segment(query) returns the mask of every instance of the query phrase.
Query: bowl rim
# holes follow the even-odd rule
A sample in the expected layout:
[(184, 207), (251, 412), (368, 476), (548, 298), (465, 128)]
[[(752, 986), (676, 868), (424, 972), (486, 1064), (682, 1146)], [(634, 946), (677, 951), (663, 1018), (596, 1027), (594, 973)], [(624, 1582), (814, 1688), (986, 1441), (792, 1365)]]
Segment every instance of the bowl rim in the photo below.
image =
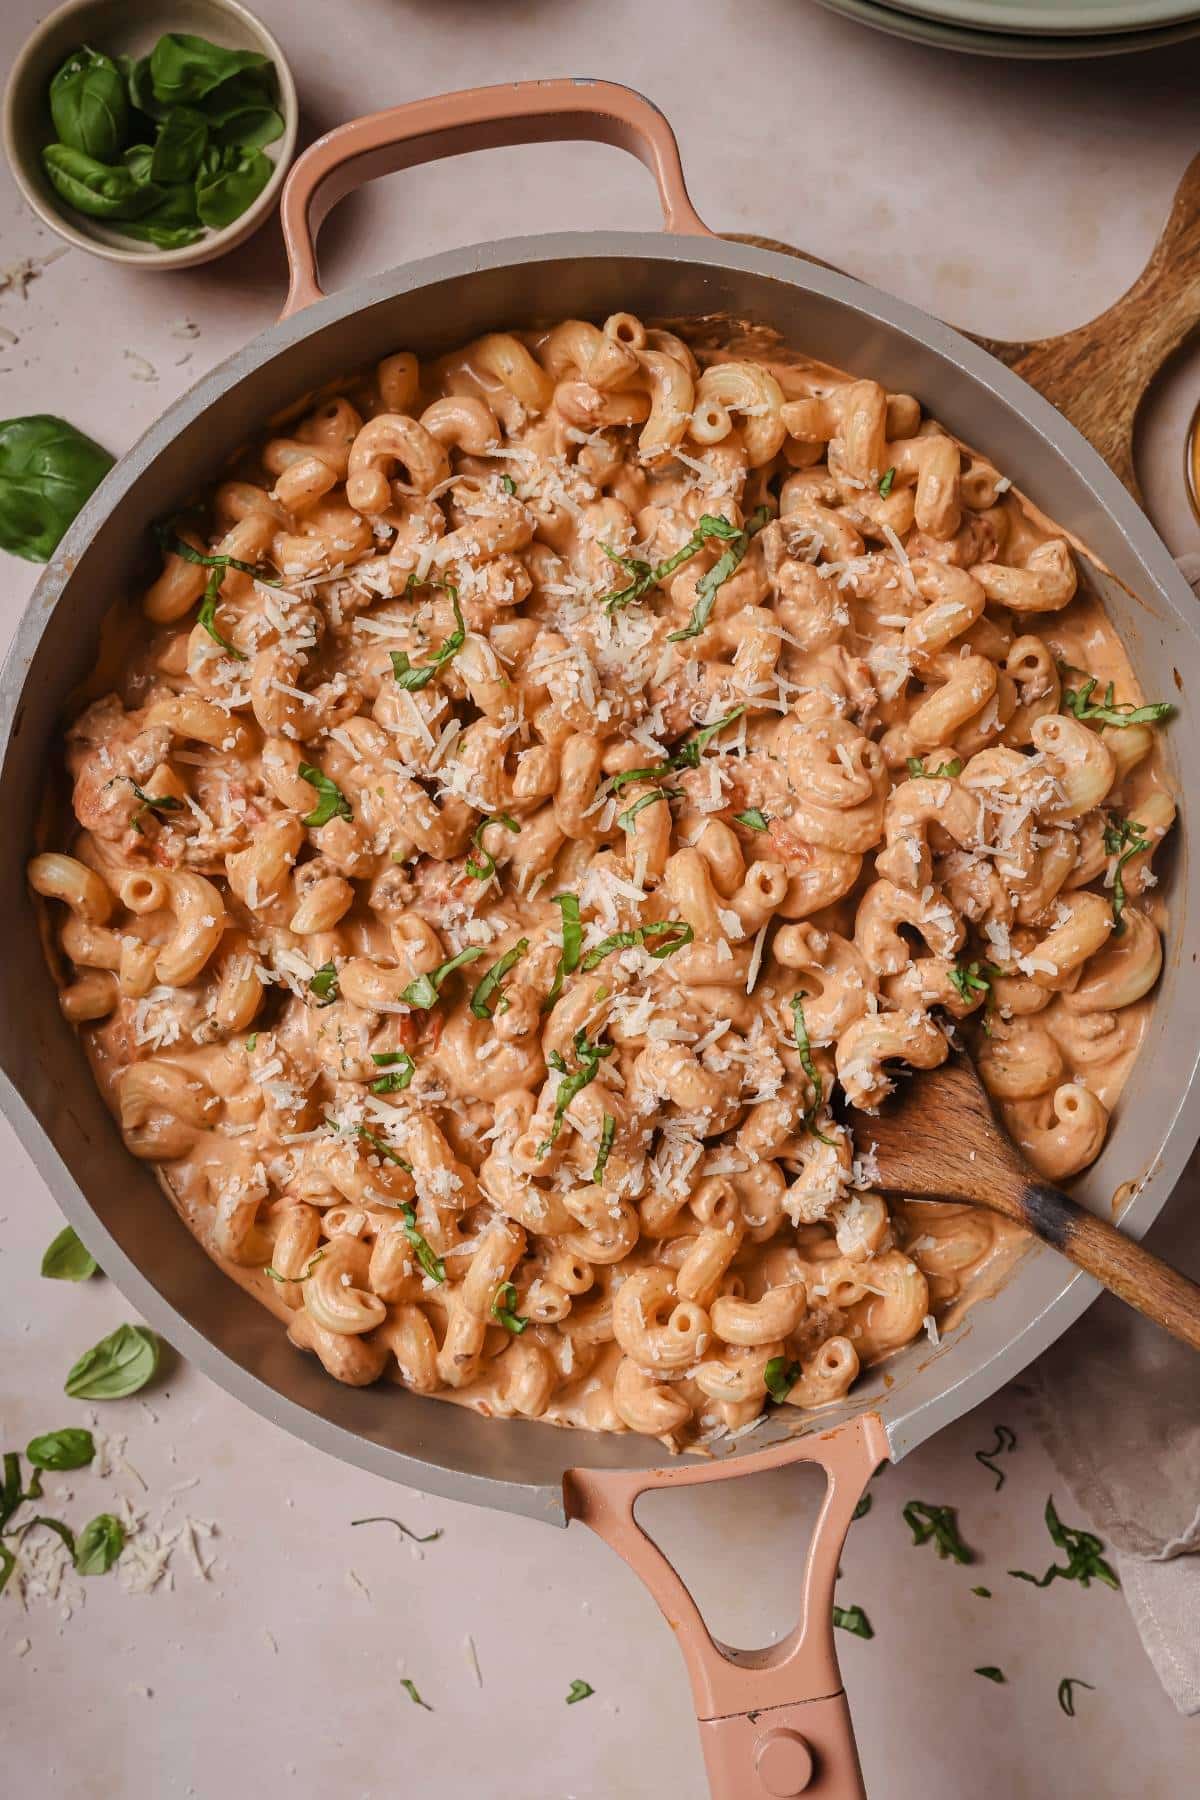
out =
[(39, 220), (69, 245), (117, 265), (158, 270), (191, 267), (214, 259), (239, 245), (261, 225), (274, 207), (295, 154), (299, 122), (299, 102), (294, 76), (281, 44), (267, 25), (239, 0), (207, 0), (213, 7), (239, 20), (257, 38), (275, 65), (284, 130), (271, 178), (249, 207), (230, 224), (193, 244), (166, 251), (153, 246), (125, 248), (100, 241), (72, 223), (57, 207), (49, 205), (27, 174), (25, 153), (19, 148), (15, 114), (18, 95), (23, 91), (31, 65), (48, 38), (71, 16), (88, 11), (96, 0), (64, 0), (41, 20), (19, 50), (5, 83), (2, 106), (2, 138), (4, 151), (18, 192)]

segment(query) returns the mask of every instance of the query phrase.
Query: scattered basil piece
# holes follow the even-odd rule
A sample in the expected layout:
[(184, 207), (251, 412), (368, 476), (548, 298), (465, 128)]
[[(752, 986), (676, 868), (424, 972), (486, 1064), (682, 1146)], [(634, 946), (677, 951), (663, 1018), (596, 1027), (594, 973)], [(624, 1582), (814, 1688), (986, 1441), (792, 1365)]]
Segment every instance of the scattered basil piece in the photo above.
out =
[(202, 223), (218, 230), (229, 226), (247, 210), (270, 180), (274, 172), (274, 165), (260, 149), (243, 149), (234, 143), (220, 148), (210, 145), (204, 152), (196, 179), (196, 208)]
[(483, 946), (472, 946), (462, 951), (430, 973), (421, 974), (405, 987), (401, 996), (403, 1001), (417, 1010), (429, 1010), (437, 1004), (441, 987), (450, 974), (487, 953)]
[(919, 1546), (932, 1539), (940, 1559), (950, 1558), (961, 1564), (970, 1564), (975, 1556), (962, 1540), (958, 1530), (954, 1508), (940, 1507), (920, 1501), (910, 1501), (903, 1509), (903, 1517), (913, 1533), (913, 1543)]
[(450, 596), (457, 629), (445, 639), (428, 664), (417, 666), (412, 665), (406, 652), (390, 652), (395, 680), (400, 687), (410, 692), (423, 690), (433, 679), (437, 673), (459, 653), (466, 641), (466, 628), (459, 602), (457, 589), (445, 583), (445, 590)]
[(599, 546), (605, 555), (632, 578), (626, 585), (603, 596), (600, 602), (610, 614), (640, 599), (654, 586), (660, 583), (698, 552), (705, 542), (714, 537), (727, 540), (739, 538), (745, 535), (741, 529), (722, 517), (705, 514), (700, 518), (692, 535), (676, 552), (656, 565), (651, 565), (642, 559), (625, 556), (604, 545)]
[(866, 1640), (873, 1639), (874, 1631), (862, 1607), (857, 1605), (849, 1608), (843, 1608), (835, 1604), (832, 1610), (833, 1625)]
[(978, 1597), (991, 1598), (992, 1594), (991, 1590), (985, 1586), (976, 1586), (971, 1589), (972, 1594)]
[(55, 143), (44, 147), (41, 153), (44, 170), (57, 194), (72, 207), (86, 216), (111, 222), (135, 219), (158, 205), (163, 197), (163, 190), (152, 182), (140, 182), (125, 164), (108, 165), (63, 144)]
[(435, 1283), (442, 1284), (447, 1279), (444, 1263), (435, 1253), (425, 1237), (418, 1228), (415, 1210), (411, 1204), (404, 1204), (400, 1209), (406, 1238), (416, 1253), (418, 1263), (424, 1271)]
[[(492, 1017), (492, 1003), (503, 979), (528, 951), (529, 940), (523, 937), (499, 959), (485, 974), (474, 990), (470, 1003), (470, 1010), (477, 1019), (486, 1020)], [(509, 1001), (502, 993), (499, 999), (497, 1010), (501, 1012), (508, 1010)]]
[(610, 778), (610, 787), (616, 793), (632, 782), (649, 779), (685, 768), (699, 769), (702, 754), (714, 737), (738, 719), (747, 709), (742, 705), (735, 708), (728, 714), (706, 726), (680, 746), (661, 765), (619, 772)]
[(283, 584), (279, 579), (267, 576), (258, 565), (223, 552), (201, 551), (189, 543), (168, 523), (159, 520), (152, 528), (156, 542), (164, 555), (174, 555), (189, 563), (223, 573), (231, 568), (246, 574), (262, 584), (277, 587)]
[(868, 1491), (862, 1495), (852, 1515), (852, 1521), (865, 1516), (870, 1510), (873, 1503), (873, 1494)]
[(793, 1014), (794, 1040), (802, 1068), (812, 1087), (813, 1099), (803, 1117), (804, 1129), (819, 1141), (832, 1147), (836, 1142), (821, 1131), (817, 1123), (824, 1100), (823, 1081), (813, 1057), (804, 1015), (803, 1002), (808, 995), (802, 992), (793, 996), (789, 1003)]
[(591, 1685), (585, 1681), (577, 1678), (571, 1681), (569, 1693), (566, 1698), (566, 1704), (573, 1704), (583, 1700), (593, 1695), (595, 1691)]
[(31, 1465), (39, 1469), (54, 1472), (62, 1472), (81, 1468), (91, 1463), (96, 1452), (92, 1433), (86, 1429), (68, 1427), (32, 1438), (24, 1454)]
[(159, 1357), (159, 1343), (155, 1335), (144, 1327), (124, 1323), (80, 1357), (66, 1377), (65, 1392), (72, 1397), (88, 1400), (105, 1400), (125, 1398), (137, 1392), (151, 1380), (157, 1368)]
[(515, 496), (516, 492), (516, 484), (512, 477), (508, 473), (501, 475), (501, 485), (504, 492), (511, 496)]
[(605, 1113), (602, 1120), (602, 1131), (597, 1156), (592, 1173), (592, 1184), (599, 1185), (602, 1181), (603, 1173), (610, 1155), (615, 1136), (616, 1121), (613, 1116)]
[(52, 78), (49, 89), (50, 112), (60, 144), (105, 164), (115, 162), (128, 139), (130, 125), (129, 106), (124, 79), (116, 63), (108, 55), (83, 47), (71, 53)]
[(150, 169), (151, 180), (164, 185), (186, 183), (194, 179), (208, 144), (209, 123), (204, 114), (189, 106), (172, 107), (159, 125), (154, 144)]
[[(168, 107), (155, 96), (150, 65), (150, 55), (138, 58), (122, 54), (115, 59), (124, 81), (128, 103), (134, 115), (140, 114), (147, 124), (153, 124), (164, 118)], [(134, 128), (139, 122), (135, 116), (130, 122)]]
[(1057, 1693), (1058, 1703), (1062, 1711), (1069, 1717), (1075, 1717), (1074, 1695), (1073, 1691), (1075, 1687), (1081, 1687), (1090, 1691), (1095, 1691), (1094, 1685), (1086, 1682), (1080, 1678), (1064, 1678), (1058, 1685)]
[(130, 816), (128, 823), (135, 832), (143, 835), (144, 829), (140, 821), (146, 811), (168, 812), (182, 810), (183, 802), (173, 796), (153, 796), (146, 794), (132, 778), (127, 778), (139, 802), (138, 806)]
[(258, 1034), (253, 1032), (245, 1041), (244, 1048), (247, 1053), (252, 1053), (256, 1047), (258, 1039)]
[(443, 1535), (443, 1529), (439, 1528), (428, 1534), (417, 1534), (397, 1518), (390, 1516), (373, 1516), (349, 1522), (353, 1527), (374, 1523), (389, 1523), (397, 1527), (401, 1534), (419, 1544), (423, 1544), (436, 1541)]
[(192, 34), (174, 32), (160, 37), (149, 57), (149, 67), (154, 97), (162, 104), (171, 106), (196, 104), (235, 76), (249, 71), (266, 72), (272, 67), (268, 58), (257, 52), (229, 49)]
[(371, 1084), (371, 1092), (378, 1094), (405, 1091), (410, 1085), (416, 1070), (416, 1064), (406, 1049), (394, 1052), (372, 1053), (372, 1061), (376, 1066), (388, 1069), (387, 1073)]
[(310, 991), (316, 996), (319, 1008), (323, 1008), (336, 1002), (341, 997), (336, 963), (331, 959), (316, 970), (308, 985)]
[(278, 96), (273, 66), (264, 70), (245, 71), (230, 78), (201, 102), (200, 107), (209, 124), (212, 141), (220, 145), (236, 144), (243, 149), (261, 148), (283, 136), (284, 121), (275, 104)]
[[(733, 575), (746, 553), (753, 538), (770, 520), (770, 509), (764, 505), (756, 510), (742, 530), (733, 533), (729, 545), (709, 571), (702, 575), (696, 585), (696, 600), (687, 625), (679, 630), (668, 634), (666, 642), (681, 642), (701, 635), (709, 623), (719, 588)], [(700, 522), (700, 527), (706, 523), (707, 515)], [(721, 536), (731, 535), (723, 532)]]
[(661, 801), (667, 801), (682, 795), (683, 790), (656, 787), (641, 796), (617, 816), (617, 824), (626, 830), (632, 830), (635, 821), (640, 813), (649, 806)]
[(1012, 1452), (1017, 1446), (1016, 1434), (1006, 1425), (995, 1425), (996, 1444), (989, 1450), (975, 1451), (975, 1459), (996, 1477), (994, 1491), (998, 1491), (1004, 1484), (1006, 1477), (1004, 1471), (998, 1467), (993, 1459), (1006, 1452)]
[(490, 1307), (491, 1316), (497, 1320), (506, 1330), (515, 1335), (523, 1334), (529, 1322), (527, 1318), (516, 1313), (514, 1309), (517, 1296), (516, 1287), (510, 1280), (499, 1286)]
[(983, 1666), (977, 1668), (972, 1672), (997, 1684), (1005, 1684), (1005, 1676), (999, 1668), (994, 1666)]
[(313, 765), (301, 762), (298, 769), (299, 776), (317, 790), (319, 798), (316, 808), (309, 814), (302, 817), (301, 823), (310, 828), (320, 828), (336, 817), (349, 820), (353, 818), (353, 810), (347, 798), (333, 780)]
[(522, 826), (507, 813), (491, 814), (479, 824), (472, 835), (472, 843), (480, 859), (477, 863), (473, 857), (469, 857), (465, 865), (466, 873), (476, 880), (485, 881), (495, 875), (497, 866), (495, 860), (482, 844), (483, 834), (490, 825), (501, 825), (514, 834), (519, 834)]
[(71, 523), (115, 462), (108, 452), (65, 420), (51, 415), (37, 415), (0, 421), (0, 548), (32, 562), (48, 562)]
[(107, 1573), (119, 1559), (125, 1544), (125, 1531), (121, 1523), (113, 1514), (104, 1513), (91, 1520), (79, 1535), (75, 1549), (75, 1568), (80, 1575), (89, 1576)]
[(767, 815), (759, 808), (751, 808), (733, 815), (736, 822), (757, 833), (762, 833), (768, 830), (770, 821)]
[(542, 1012), (551, 1010), (561, 994), (565, 976), (573, 972), (578, 967), (582, 949), (582, 930), (579, 899), (574, 894), (564, 893), (552, 897), (552, 903), (559, 907), (562, 915), (562, 947), (552, 986), (542, 1005)]
[(1135, 856), (1151, 848), (1150, 841), (1145, 835), (1146, 828), (1135, 820), (1128, 818), (1110, 818), (1104, 826), (1103, 845), (1107, 855), (1114, 858), (1111, 892), (1111, 904), (1114, 920), (1114, 935), (1121, 935), (1126, 927), (1122, 915), (1128, 902), (1122, 873), (1124, 866)]
[(65, 1545), (73, 1561), (76, 1556), (76, 1542), (74, 1534), (66, 1524), (60, 1520), (43, 1515), (36, 1515), (22, 1522), (16, 1530), (23, 1537), (25, 1533), (39, 1525), (51, 1530)]
[(1167, 718), (1176, 710), (1172, 702), (1135, 706), (1130, 702), (1116, 703), (1114, 699), (1114, 683), (1108, 682), (1101, 704), (1091, 703), (1091, 695), (1098, 685), (1096, 677), (1087, 675), (1078, 688), (1063, 686), (1062, 695), (1066, 711), (1082, 722), (1096, 722), (1123, 729), (1137, 723), (1155, 723)]
[(226, 639), (216, 624), (216, 610), (224, 576), (224, 570), (214, 569), (209, 575), (198, 611), (197, 622), (218, 645), (230, 656), (237, 660), (247, 660), (243, 652)]
[(956, 963), (948, 973), (948, 978), (964, 1002), (971, 1004), (976, 994), (991, 995), (991, 979), (1001, 972), (994, 965), (973, 961), (969, 963)]
[(1052, 1564), (1040, 1578), (1022, 1570), (1008, 1570), (1009, 1575), (1042, 1588), (1049, 1586), (1056, 1578), (1077, 1581), (1086, 1589), (1094, 1578), (1117, 1590), (1120, 1584), (1114, 1571), (1101, 1554), (1104, 1547), (1101, 1539), (1088, 1531), (1064, 1526), (1059, 1519), (1051, 1496), (1047, 1500), (1044, 1517), (1052, 1542), (1067, 1553), (1067, 1565)]
[(801, 1373), (801, 1364), (797, 1361), (789, 1361), (786, 1357), (778, 1356), (768, 1360), (764, 1369), (764, 1381), (769, 1395), (778, 1403), (784, 1402)]
[(574, 1097), (595, 1079), (599, 1071), (600, 1062), (613, 1054), (614, 1045), (591, 1041), (582, 1027), (574, 1034), (573, 1045), (576, 1067), (572, 1072), (557, 1050), (550, 1051), (546, 1062), (563, 1077), (556, 1090), (554, 1118), (550, 1134), (537, 1148), (537, 1157), (541, 1158), (548, 1152), (560, 1134), (566, 1111)]
[[(652, 922), (630, 930), (612, 934), (604, 939), (583, 957), (579, 966), (583, 972), (590, 972), (611, 953), (621, 949), (643, 947), (653, 959), (662, 960), (691, 943), (694, 938), (694, 930), (687, 921), (675, 919)], [(649, 940), (666, 936), (667, 941), (652, 947)]]
[[(376, 1154), (411, 1173), (413, 1166), (379, 1135), (361, 1124), (354, 1129), (354, 1135), (369, 1144)], [(340, 1129), (335, 1125), (334, 1130)]]
[(955, 778), (962, 772), (963, 762), (961, 758), (954, 758), (949, 762), (941, 764), (936, 770), (930, 771), (926, 769), (922, 757), (911, 756), (906, 759), (906, 766), (909, 777), (915, 779)]
[(40, 1272), (43, 1277), (59, 1280), (80, 1281), (88, 1279), (98, 1271), (98, 1264), (87, 1250), (72, 1227), (66, 1226), (52, 1241), (45, 1252), (41, 1263)]
[(10, 1577), (16, 1566), (16, 1559), (14, 1555), (4, 1544), (0, 1543), (0, 1595), (2, 1595)]
[(412, 1680), (408, 1678), (402, 1678), (400, 1684), (406, 1691), (413, 1702), (426, 1710), (431, 1711), (435, 1710), (423, 1700)]
[(881, 498), (887, 499), (892, 489), (897, 471), (893, 465), (883, 474), (878, 483), (878, 492)]
[(313, 1256), (303, 1271), (297, 1277), (287, 1277), (282, 1275), (270, 1265), (265, 1266), (263, 1272), (274, 1281), (280, 1284), (305, 1281), (310, 1277), (314, 1268), (323, 1258), (326, 1250), (320, 1249)]

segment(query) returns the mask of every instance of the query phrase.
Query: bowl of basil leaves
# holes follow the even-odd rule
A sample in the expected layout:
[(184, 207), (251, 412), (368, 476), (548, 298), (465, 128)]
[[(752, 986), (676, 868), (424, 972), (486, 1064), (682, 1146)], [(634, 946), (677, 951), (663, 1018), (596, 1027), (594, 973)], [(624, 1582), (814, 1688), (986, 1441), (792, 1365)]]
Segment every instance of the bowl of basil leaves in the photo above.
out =
[(179, 268), (209, 261), (242, 243), (272, 213), (295, 146), (299, 110), (292, 75), (275, 37), (236, 0), (162, 0), (162, 4), (130, 6), (127, 0), (68, 0), (42, 22), (15, 62), (4, 94), (4, 146), (24, 197), (40, 218), (69, 243), (112, 261), (156, 268)]

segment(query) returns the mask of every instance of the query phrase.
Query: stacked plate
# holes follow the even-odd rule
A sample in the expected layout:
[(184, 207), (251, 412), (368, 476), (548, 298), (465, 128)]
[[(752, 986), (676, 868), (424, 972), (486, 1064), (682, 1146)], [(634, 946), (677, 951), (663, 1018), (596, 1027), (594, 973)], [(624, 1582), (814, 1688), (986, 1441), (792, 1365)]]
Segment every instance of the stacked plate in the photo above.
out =
[(1110, 56), (1168, 46), (1200, 34), (1200, 8), (1183, 0), (906, 0), (902, 7), (889, 0), (818, 0), (818, 4), (875, 28), (920, 43), (987, 56), (1051, 60)]

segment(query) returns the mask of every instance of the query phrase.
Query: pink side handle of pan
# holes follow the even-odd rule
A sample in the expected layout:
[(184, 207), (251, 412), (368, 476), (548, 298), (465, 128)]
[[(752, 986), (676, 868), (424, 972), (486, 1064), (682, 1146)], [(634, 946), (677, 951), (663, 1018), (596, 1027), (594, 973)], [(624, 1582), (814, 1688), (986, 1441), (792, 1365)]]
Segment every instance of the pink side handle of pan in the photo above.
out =
[(665, 116), (646, 97), (620, 84), (561, 77), (466, 90), (405, 104), (354, 120), (325, 134), (297, 159), (282, 190), (281, 217), (290, 273), (289, 293), (281, 317), (287, 318), (324, 296), (317, 274), (316, 237), (322, 222), (336, 202), (362, 184), (383, 175), (464, 152), (525, 143), (577, 140), (606, 142), (626, 149), (640, 159), (656, 178), (666, 232), (687, 235), (713, 235), (698, 217), (688, 196), (675, 135)]
[[(588, 1525), (622, 1556), (648, 1587), (675, 1633), (688, 1669), (713, 1800), (777, 1800), (802, 1795), (808, 1800), (866, 1800), (849, 1710), (837, 1663), (832, 1617), (838, 1562), (848, 1527), (871, 1474), (891, 1456), (882, 1421), (872, 1412), (823, 1432), (814, 1432), (744, 1457), (644, 1471), (570, 1470), (564, 1481), (567, 1515)], [(745, 1476), (803, 1461), (818, 1463), (826, 1475), (826, 1492), (803, 1566), (799, 1624), (787, 1638), (760, 1651), (728, 1651), (710, 1636), (693, 1598), (676, 1570), (636, 1521), (633, 1508), (643, 1492)]]

